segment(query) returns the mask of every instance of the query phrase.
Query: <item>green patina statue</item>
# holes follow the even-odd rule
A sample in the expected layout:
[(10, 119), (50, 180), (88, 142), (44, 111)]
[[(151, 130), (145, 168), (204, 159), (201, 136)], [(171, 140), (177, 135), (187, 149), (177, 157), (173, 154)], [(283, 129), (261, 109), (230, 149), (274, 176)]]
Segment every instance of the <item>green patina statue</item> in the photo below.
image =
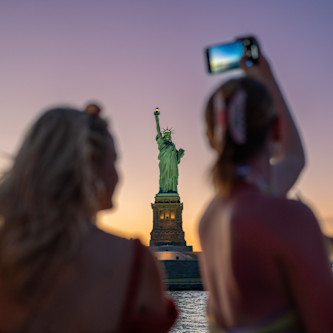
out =
[(159, 108), (156, 108), (154, 113), (156, 122), (157, 132), (156, 140), (158, 145), (159, 153), (158, 157), (159, 161), (160, 176), (159, 181), (159, 193), (177, 193), (178, 177), (178, 165), (180, 161), (184, 154), (184, 150), (182, 149), (177, 150), (174, 144), (171, 139), (172, 129), (168, 129), (163, 130), (163, 136), (162, 136), (159, 123)]

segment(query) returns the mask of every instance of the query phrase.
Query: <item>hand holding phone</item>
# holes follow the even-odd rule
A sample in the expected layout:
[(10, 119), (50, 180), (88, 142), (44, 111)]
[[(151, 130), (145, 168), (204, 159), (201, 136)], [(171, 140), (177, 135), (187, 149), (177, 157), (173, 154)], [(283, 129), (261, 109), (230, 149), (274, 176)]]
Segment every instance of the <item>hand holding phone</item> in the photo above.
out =
[(259, 49), (257, 41), (254, 37), (246, 37), (237, 39), (235, 41), (211, 46), (206, 48), (205, 51), (207, 61), (208, 69), (209, 73), (218, 73), (233, 69), (240, 68), (241, 66), (241, 60), (245, 55), (247, 66), (251, 66), (257, 64), (259, 59)]

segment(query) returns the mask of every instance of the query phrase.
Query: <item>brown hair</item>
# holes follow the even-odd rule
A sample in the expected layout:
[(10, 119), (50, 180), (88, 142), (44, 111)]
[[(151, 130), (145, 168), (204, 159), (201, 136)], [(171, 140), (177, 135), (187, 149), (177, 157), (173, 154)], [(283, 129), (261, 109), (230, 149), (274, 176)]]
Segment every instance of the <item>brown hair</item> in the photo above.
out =
[[(205, 113), (207, 128), (207, 135), (211, 145), (218, 153), (218, 157), (212, 170), (213, 180), (224, 196), (227, 196), (230, 192), (231, 187), (237, 177), (234, 172), (235, 166), (246, 163), (257, 155), (263, 148), (266, 141), (269, 130), (276, 116), (275, 110), (272, 98), (265, 86), (253, 78), (247, 77), (243, 77), (238, 79), (233, 79), (223, 84), (213, 93), (208, 102)], [(214, 97), (217, 93), (221, 93), (224, 99), (225, 107), (228, 113), (228, 108), (235, 95), (238, 91), (244, 91), (246, 95), (245, 108), (245, 123), (246, 141), (242, 144), (235, 142), (227, 125), (224, 132), (222, 133), (223, 137), (216, 141), (216, 128), (213, 103)]]
[(1, 278), (9, 292), (16, 297), (26, 297), (30, 290), (34, 289), (38, 276), (43, 273), (49, 261), (56, 254), (67, 256), (76, 248), (89, 220), (93, 220), (98, 208), (97, 195), (94, 183), (93, 164), (103, 163), (109, 134), (106, 121), (95, 114), (90, 114), (70, 108), (55, 108), (44, 113), (32, 127), (26, 136), (11, 169), (3, 175), (0, 185), (0, 270)]

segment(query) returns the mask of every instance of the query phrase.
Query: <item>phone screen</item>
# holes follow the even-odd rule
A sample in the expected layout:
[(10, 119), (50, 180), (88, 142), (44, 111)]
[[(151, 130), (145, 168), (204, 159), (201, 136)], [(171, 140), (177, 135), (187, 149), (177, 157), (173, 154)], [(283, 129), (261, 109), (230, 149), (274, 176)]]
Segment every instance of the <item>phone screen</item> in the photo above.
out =
[(209, 72), (216, 73), (239, 67), (240, 65), (240, 59), (242, 58), (244, 51), (244, 46), (242, 40), (238, 40), (233, 42), (212, 46), (206, 49), (207, 58), (208, 62)]
[(257, 62), (259, 57), (259, 53), (257, 43), (254, 38), (249, 38), (245, 39), (239, 39), (232, 42), (215, 45), (207, 48), (206, 53), (209, 73), (217, 73), (236, 68), (240, 68), (240, 61), (244, 53), (248, 56), (247, 65), (251, 66)]

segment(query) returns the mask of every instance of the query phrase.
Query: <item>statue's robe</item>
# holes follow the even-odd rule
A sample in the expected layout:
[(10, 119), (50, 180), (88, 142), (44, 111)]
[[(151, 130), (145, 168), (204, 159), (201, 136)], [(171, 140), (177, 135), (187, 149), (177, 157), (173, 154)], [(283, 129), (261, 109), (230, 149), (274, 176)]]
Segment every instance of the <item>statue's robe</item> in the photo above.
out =
[(163, 138), (159, 133), (156, 137), (156, 140), (158, 144), (159, 153), (158, 157), (159, 161), (160, 176), (159, 183), (160, 188), (160, 192), (165, 193), (172, 192), (177, 193), (178, 175), (178, 166), (181, 157), (174, 144), (172, 141), (168, 141)]

